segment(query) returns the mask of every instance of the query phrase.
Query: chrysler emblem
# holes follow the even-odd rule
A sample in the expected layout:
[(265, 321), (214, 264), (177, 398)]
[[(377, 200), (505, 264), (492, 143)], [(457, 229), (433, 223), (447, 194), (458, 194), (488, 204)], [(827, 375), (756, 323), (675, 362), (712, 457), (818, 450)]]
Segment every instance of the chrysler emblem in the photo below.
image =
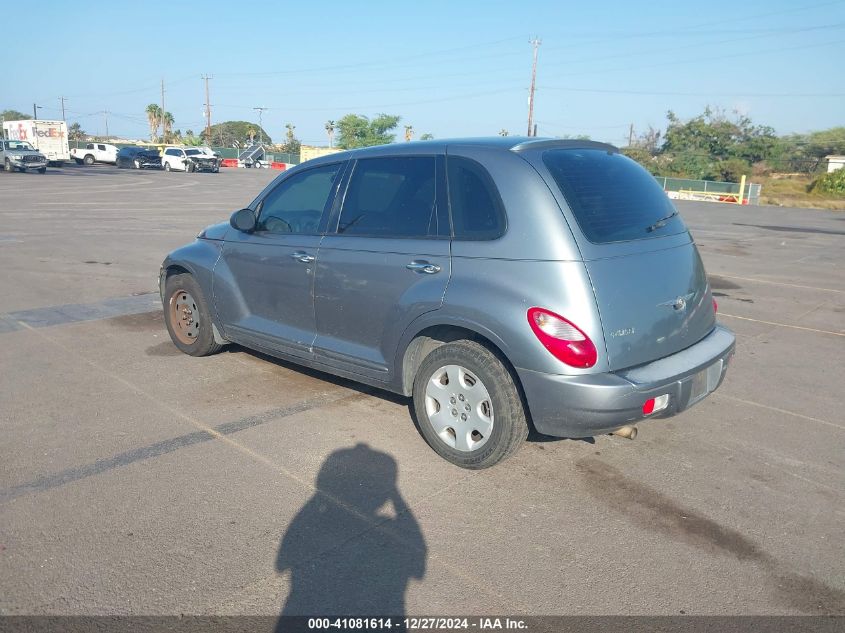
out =
[(687, 302), (694, 297), (695, 293), (691, 293), (683, 296), (679, 296), (672, 300), (658, 304), (658, 306), (672, 307), (676, 311), (681, 311), (686, 309)]

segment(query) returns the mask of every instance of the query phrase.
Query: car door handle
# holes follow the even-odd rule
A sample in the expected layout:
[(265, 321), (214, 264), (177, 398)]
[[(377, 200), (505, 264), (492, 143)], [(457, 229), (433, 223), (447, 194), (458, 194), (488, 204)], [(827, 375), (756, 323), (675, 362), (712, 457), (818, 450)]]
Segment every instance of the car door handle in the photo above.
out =
[(294, 259), (300, 262), (305, 263), (311, 263), (315, 261), (315, 257), (306, 253), (302, 251), (296, 251), (289, 256)]
[(415, 260), (405, 266), (408, 269), (419, 273), (434, 274), (440, 272), (441, 268), (440, 266), (423, 260)]

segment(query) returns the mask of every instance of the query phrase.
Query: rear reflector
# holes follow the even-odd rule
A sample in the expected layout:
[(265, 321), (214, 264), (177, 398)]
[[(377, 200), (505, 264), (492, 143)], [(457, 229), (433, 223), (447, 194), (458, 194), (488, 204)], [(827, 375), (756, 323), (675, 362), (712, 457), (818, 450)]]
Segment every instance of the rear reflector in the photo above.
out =
[(584, 368), (592, 367), (597, 361), (597, 352), (595, 346), (586, 334), (565, 318), (543, 308), (531, 307), (527, 314), (529, 323), (534, 333), (547, 350), (559, 360), (573, 367)]
[(663, 410), (668, 406), (669, 396), (667, 393), (662, 395), (648, 400), (643, 404), (642, 410), (644, 415), (650, 415)]
[(713, 304), (714, 313), (717, 313), (718, 309), (718, 304), (714, 297), (712, 300)]

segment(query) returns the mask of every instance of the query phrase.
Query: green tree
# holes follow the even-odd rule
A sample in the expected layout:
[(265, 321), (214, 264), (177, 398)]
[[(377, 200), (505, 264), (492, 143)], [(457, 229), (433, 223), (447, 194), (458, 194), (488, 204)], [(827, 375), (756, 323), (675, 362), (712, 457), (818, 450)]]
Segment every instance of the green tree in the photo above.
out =
[(171, 112), (164, 112), (161, 117), (163, 143), (170, 143), (174, 142), (175, 138), (173, 133), (174, 117)]
[(154, 143), (158, 137), (158, 129), (162, 120), (162, 111), (159, 105), (153, 103), (148, 105), (145, 109), (145, 112), (147, 116), (150, 129), (150, 141)]
[(86, 133), (78, 122), (73, 122), (68, 128), (68, 140), (82, 140), (86, 137)]
[(326, 122), (325, 127), (327, 134), (329, 142), (329, 148), (333, 147), (333, 142), (336, 125), (335, 121), (330, 120)]
[(338, 121), (337, 126), (339, 131), (338, 146), (344, 149), (350, 149), (392, 143), (395, 139), (395, 135), (391, 133), (397, 126), (402, 117), (395, 115), (379, 114), (372, 120), (362, 115), (348, 114)]
[(266, 143), (272, 144), (272, 139), (267, 132), (254, 123), (243, 121), (227, 121), (211, 126), (209, 136), (204, 129), (201, 135), (204, 143), (208, 145), (213, 145), (231, 147), (236, 142), (242, 145), (248, 142), (250, 130), (256, 138), (260, 129)]
[(286, 136), (285, 141), (281, 146), (282, 152), (293, 154), (300, 154), (301, 142), (295, 137), (295, 126), (290, 123), (286, 123)]
[(420, 140), (424, 141), (427, 140), (433, 140), (435, 137), (430, 133), (425, 133), (420, 136)]
[(771, 127), (755, 125), (748, 116), (740, 115), (730, 118), (724, 112), (707, 107), (703, 113), (686, 121), (681, 121), (671, 110), (667, 114), (668, 123), (662, 145), (657, 152), (661, 174), (700, 179), (737, 181), (742, 174), (750, 174), (753, 164), (776, 157), (782, 150), (782, 144)]
[(28, 115), (18, 111), (11, 109), (5, 110), (0, 113), (0, 118), (5, 121), (28, 120), (33, 118)]

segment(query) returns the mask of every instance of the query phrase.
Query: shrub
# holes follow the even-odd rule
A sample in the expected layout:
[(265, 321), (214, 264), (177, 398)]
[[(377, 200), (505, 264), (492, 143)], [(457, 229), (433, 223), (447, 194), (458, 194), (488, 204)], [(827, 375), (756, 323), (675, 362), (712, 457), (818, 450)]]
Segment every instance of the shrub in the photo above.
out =
[(845, 168), (841, 168), (837, 170), (823, 175), (815, 180), (809, 187), (809, 192), (816, 193), (832, 194), (840, 196), (845, 196)]

